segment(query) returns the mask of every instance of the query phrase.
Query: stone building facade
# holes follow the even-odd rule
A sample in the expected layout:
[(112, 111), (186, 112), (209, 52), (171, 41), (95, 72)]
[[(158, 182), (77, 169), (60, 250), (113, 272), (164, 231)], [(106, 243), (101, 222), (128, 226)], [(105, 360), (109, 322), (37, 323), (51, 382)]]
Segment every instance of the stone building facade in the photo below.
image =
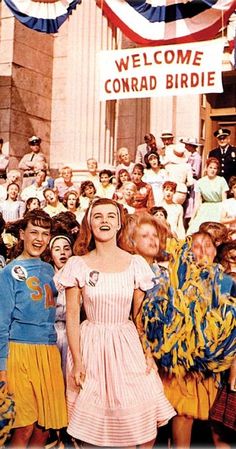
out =
[(14, 19), (4, 3), (0, 2), (0, 134), (4, 140), (4, 150), (10, 154), (10, 167), (16, 167), (19, 160), (27, 149), (27, 140), (30, 135), (39, 135), (42, 139), (42, 148), (48, 158), (51, 171), (56, 171), (66, 164), (70, 165), (76, 173), (82, 174), (86, 167), (86, 158), (93, 156), (99, 161), (99, 167), (114, 167), (117, 148), (127, 146), (134, 157), (138, 143), (142, 143), (144, 134), (149, 131), (158, 137), (163, 129), (171, 129), (177, 138), (184, 136), (197, 136), (205, 146), (205, 155), (215, 143), (211, 135), (216, 126), (229, 122), (235, 131), (236, 117), (236, 108), (229, 94), (235, 92), (235, 71), (227, 60), (224, 77), (225, 93), (213, 96), (202, 96), (198, 95), (99, 102), (99, 79), (97, 55), (100, 50), (123, 48), (135, 46), (107, 21), (93, 0), (85, 0), (72, 14), (55, 35), (47, 35), (30, 30)]

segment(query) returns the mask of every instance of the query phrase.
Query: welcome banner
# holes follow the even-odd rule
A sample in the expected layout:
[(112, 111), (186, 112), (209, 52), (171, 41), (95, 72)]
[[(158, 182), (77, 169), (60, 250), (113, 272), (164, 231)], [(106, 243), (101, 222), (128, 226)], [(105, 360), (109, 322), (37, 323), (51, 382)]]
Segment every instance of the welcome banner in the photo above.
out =
[(180, 95), (219, 92), (223, 92), (222, 81), (222, 62), (224, 43), (224, 39), (218, 39), (212, 41), (166, 46), (134, 48), (125, 50), (101, 51), (99, 54), (100, 78), (99, 83), (101, 100), (106, 100), (145, 97), (153, 97), (173, 95)]

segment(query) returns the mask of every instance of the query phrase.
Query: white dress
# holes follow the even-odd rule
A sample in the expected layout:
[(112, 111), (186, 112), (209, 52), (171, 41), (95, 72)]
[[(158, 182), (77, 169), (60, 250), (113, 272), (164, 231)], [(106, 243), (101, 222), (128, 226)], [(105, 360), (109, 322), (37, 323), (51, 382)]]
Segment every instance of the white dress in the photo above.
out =
[(79, 392), (70, 374), (73, 366), (72, 355), (68, 353), (68, 374), (67, 395), (69, 418), (68, 433), (76, 438), (97, 446), (131, 446), (139, 444), (155, 439), (158, 425), (163, 425), (176, 414), (173, 408), (164, 395), (162, 383), (159, 376), (152, 370), (147, 376), (145, 358), (136, 328), (130, 317), (133, 294), (135, 288), (146, 290), (153, 286), (152, 279), (153, 273), (146, 261), (141, 256), (133, 255), (129, 266), (122, 272), (98, 272), (98, 281), (91, 282), (93, 269), (86, 264), (83, 258), (76, 256), (70, 258), (61, 272), (57, 273), (56, 282), (66, 287), (78, 285), (82, 290), (83, 301), (87, 318), (81, 325), (81, 352), (86, 374), (84, 386)]

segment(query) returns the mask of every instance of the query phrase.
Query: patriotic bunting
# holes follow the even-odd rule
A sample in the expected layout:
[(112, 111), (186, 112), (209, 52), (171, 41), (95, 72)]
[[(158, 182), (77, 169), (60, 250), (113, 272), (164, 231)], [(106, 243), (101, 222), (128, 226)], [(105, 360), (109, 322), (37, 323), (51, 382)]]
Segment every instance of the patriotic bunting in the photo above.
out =
[(36, 31), (47, 33), (53, 33), (57, 32), (60, 26), (61, 26), (76, 7), (83, 0), (46, 0), (42, 1), (38, 0), (5, 0), (5, 2), (15, 17), (24, 25)]
[(182, 0), (97, 0), (97, 4), (101, 7), (104, 13), (115, 26), (120, 28), (125, 35), (133, 41), (141, 45), (161, 45), (173, 43), (189, 42), (213, 39), (221, 28), (226, 26), (228, 18), (232, 14), (236, 7), (236, 0)]

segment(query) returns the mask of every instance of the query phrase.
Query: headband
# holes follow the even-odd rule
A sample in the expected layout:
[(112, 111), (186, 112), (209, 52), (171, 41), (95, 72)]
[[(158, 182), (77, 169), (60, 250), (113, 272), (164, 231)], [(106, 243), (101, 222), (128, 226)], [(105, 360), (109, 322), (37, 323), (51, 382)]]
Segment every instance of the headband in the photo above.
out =
[(71, 240), (68, 236), (64, 235), (57, 235), (55, 236), (50, 240), (49, 245), (50, 250), (51, 250), (53, 245), (56, 240), (62, 238), (67, 241), (70, 245), (72, 245), (72, 241)]
[[(93, 208), (98, 200), (99, 199), (96, 199), (92, 201), (89, 207), (87, 215), (87, 220), (90, 231), (91, 229), (91, 213)], [(112, 204), (116, 207), (117, 211), (118, 221), (118, 230), (120, 230), (121, 226), (121, 215), (119, 207), (114, 203), (109, 203)]]

